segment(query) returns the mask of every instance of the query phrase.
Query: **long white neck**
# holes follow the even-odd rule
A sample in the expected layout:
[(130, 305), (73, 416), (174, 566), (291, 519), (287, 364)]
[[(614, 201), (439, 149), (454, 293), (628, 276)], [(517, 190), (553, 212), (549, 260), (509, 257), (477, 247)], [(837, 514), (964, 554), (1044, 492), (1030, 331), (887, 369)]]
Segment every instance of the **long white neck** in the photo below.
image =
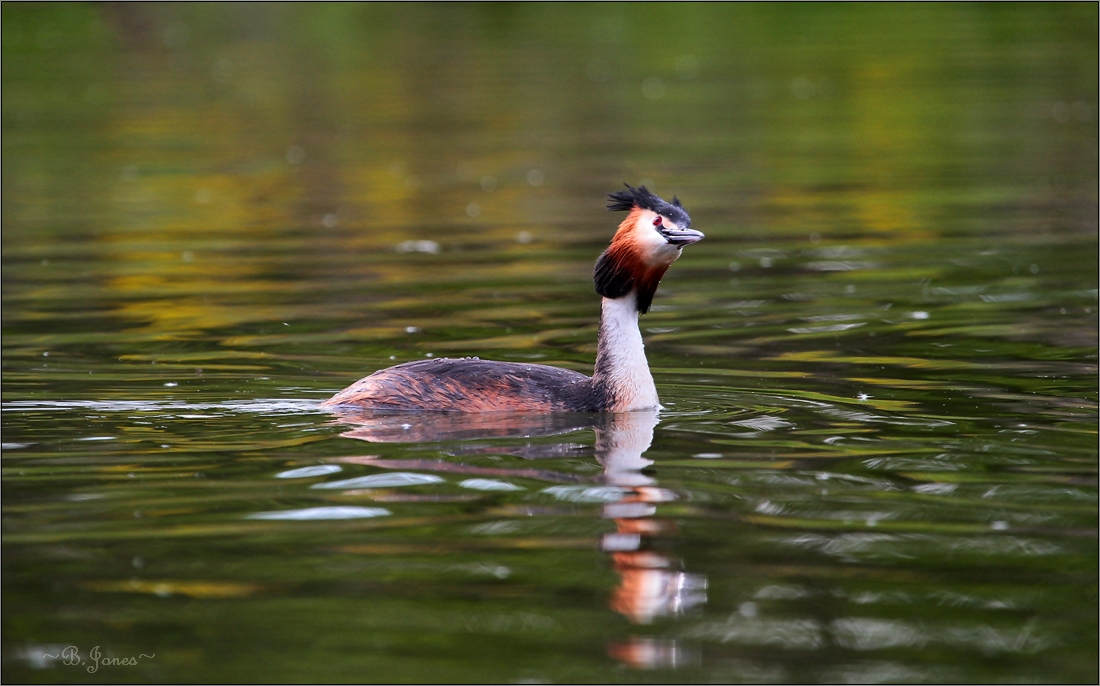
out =
[(626, 411), (660, 407), (656, 388), (648, 366), (638, 322), (639, 314), (637, 308), (636, 294), (632, 292), (622, 297), (616, 298), (603, 298), (599, 331), (598, 350), (593, 381), (605, 385), (611, 393), (614, 401), (609, 411)]

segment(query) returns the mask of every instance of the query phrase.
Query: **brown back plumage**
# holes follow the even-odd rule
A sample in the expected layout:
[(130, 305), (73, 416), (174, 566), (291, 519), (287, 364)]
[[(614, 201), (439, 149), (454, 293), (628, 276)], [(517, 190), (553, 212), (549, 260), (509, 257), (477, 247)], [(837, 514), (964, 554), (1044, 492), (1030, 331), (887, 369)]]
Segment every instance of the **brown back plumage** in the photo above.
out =
[(351, 404), (389, 410), (413, 410), (424, 409), (469, 412), (515, 411), (545, 412), (579, 410), (586, 411), (601, 411), (606, 403), (590, 378), (577, 372), (544, 365), (486, 361), (475, 358), (452, 359), (438, 358), (431, 360), (416, 361), (381, 370), (355, 383), (322, 404), (329, 406)]

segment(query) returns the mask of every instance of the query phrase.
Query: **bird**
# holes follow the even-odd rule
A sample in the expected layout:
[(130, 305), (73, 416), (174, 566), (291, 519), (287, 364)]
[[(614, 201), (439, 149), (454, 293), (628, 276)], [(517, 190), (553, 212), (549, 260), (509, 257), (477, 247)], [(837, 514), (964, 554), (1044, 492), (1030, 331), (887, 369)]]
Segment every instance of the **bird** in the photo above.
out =
[(691, 228), (690, 216), (676, 196), (668, 203), (641, 185), (636, 188), (624, 183), (625, 189), (608, 194), (607, 210), (627, 212), (607, 248), (597, 259), (593, 274), (595, 290), (602, 297), (596, 360), (592, 376), (548, 365), (482, 360), (476, 357), (417, 360), (382, 369), (354, 383), (321, 404), (325, 407), (375, 411), (508, 412), (622, 412), (661, 407), (646, 357), (638, 319), (649, 310), (658, 284), (669, 266), (680, 257), (684, 247), (704, 239), (704, 233)]

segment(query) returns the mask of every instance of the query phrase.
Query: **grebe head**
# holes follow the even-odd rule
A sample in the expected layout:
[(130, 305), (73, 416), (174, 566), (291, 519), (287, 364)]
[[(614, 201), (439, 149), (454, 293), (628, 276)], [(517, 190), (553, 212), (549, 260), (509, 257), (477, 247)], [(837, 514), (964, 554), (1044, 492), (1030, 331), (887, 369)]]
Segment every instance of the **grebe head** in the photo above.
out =
[(655, 291), (665, 271), (680, 255), (683, 247), (703, 239), (705, 234), (690, 228), (691, 219), (676, 196), (670, 204), (641, 186), (636, 189), (625, 184), (627, 189), (609, 194), (608, 210), (630, 212), (620, 225), (609, 247), (597, 261), (594, 276), (596, 291), (602, 296), (613, 299), (623, 297), (635, 291), (637, 310), (643, 314), (648, 311)]

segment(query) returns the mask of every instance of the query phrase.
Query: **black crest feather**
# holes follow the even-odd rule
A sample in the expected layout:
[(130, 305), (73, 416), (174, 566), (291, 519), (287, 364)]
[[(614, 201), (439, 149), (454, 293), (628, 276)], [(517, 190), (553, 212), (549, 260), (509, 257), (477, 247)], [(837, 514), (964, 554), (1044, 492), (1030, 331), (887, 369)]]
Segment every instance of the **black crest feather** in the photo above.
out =
[(629, 211), (636, 207), (652, 211), (667, 218), (682, 228), (689, 228), (691, 221), (688, 214), (678, 199), (674, 196), (672, 204), (665, 201), (648, 190), (644, 185), (636, 188), (632, 187), (628, 184), (624, 184), (626, 190), (609, 193), (609, 201), (607, 208), (612, 211)]

